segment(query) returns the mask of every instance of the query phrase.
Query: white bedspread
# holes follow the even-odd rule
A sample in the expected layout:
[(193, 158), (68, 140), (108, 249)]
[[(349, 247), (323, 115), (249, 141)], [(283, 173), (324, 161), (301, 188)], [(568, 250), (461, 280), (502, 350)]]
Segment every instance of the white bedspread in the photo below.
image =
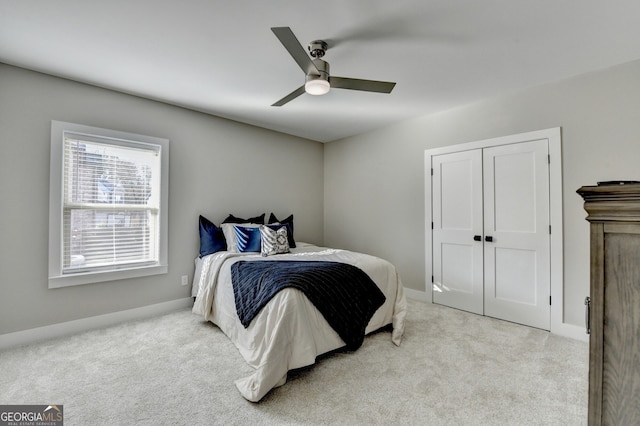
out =
[(254, 373), (235, 382), (240, 392), (247, 400), (257, 402), (272, 388), (283, 385), (286, 381), (287, 371), (313, 364), (318, 355), (343, 347), (344, 343), (335, 331), (331, 328), (322, 315), (299, 290), (291, 288), (280, 291), (260, 312), (246, 330), (240, 322), (236, 311), (230, 271), (231, 265), (239, 260), (316, 260), (340, 262), (354, 265), (365, 271), (384, 293), (387, 301), (375, 312), (366, 329), (367, 334), (389, 324), (393, 326), (391, 337), (394, 344), (399, 345), (403, 334), (406, 311), (406, 300), (401, 282), (394, 266), (385, 260), (369, 255), (343, 250), (324, 248), (298, 242), (298, 247), (290, 253), (265, 258), (257, 254), (218, 252), (197, 260), (192, 292), (196, 298), (193, 308), (193, 312), (216, 324), (234, 343), (247, 363), (255, 369)]

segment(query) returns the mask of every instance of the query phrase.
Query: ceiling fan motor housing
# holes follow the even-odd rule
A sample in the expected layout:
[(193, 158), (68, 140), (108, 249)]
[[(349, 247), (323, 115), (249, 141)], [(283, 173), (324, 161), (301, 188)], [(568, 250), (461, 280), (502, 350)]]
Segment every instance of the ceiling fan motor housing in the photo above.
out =
[(321, 59), (313, 59), (312, 61), (320, 74), (310, 73), (306, 77), (311, 77), (320, 78), (328, 81), (330, 73), (330, 67), (329, 63)]

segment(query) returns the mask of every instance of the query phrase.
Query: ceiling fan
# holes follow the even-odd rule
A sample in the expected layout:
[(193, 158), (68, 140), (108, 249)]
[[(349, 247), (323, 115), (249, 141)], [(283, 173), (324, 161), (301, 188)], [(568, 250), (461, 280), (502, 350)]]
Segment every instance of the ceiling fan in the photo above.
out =
[(309, 53), (314, 59), (310, 58), (292, 31), (289, 27), (272, 27), (272, 31), (284, 46), (306, 75), (306, 83), (270, 106), (281, 106), (291, 101), (306, 92), (312, 95), (324, 95), (332, 88), (347, 89), (383, 93), (391, 93), (396, 83), (331, 76), (329, 70), (329, 63), (321, 59), (324, 55), (328, 47), (326, 41), (318, 40), (310, 42), (308, 46)]

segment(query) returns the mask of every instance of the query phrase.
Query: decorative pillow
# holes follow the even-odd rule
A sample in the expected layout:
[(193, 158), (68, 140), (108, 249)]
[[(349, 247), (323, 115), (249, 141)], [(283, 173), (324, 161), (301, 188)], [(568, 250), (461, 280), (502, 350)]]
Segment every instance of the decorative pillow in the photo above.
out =
[(279, 225), (275, 226), (271, 225), (267, 226), (264, 225), (259, 228), (261, 236), (261, 252), (262, 256), (267, 256), (284, 253), (290, 253), (287, 235), (287, 225)]
[[(238, 224), (230, 223), (222, 223), (221, 226), (226, 242), (228, 252), (239, 252), (238, 247), (238, 241), (234, 227), (239, 225)], [(250, 228), (258, 228), (263, 225), (255, 224), (242, 224), (243, 227)]]
[(226, 250), (227, 248), (225, 237), (221, 228), (218, 227), (200, 214), (199, 219), (200, 249), (200, 257), (220, 251)]
[(238, 224), (251, 223), (260, 224), (260, 225), (264, 224), (265, 214), (264, 212), (263, 214), (255, 217), (246, 219), (235, 217), (234, 215), (230, 214), (228, 216), (222, 223), (234, 223)]
[(288, 243), (291, 248), (296, 248), (296, 245), (293, 234), (293, 214), (282, 220), (278, 220), (276, 216), (272, 213), (270, 213), (268, 224), (285, 224), (289, 226), (287, 230), (288, 234)]
[(235, 236), (236, 234), (238, 252), (261, 252), (261, 231), (259, 227), (234, 226)]

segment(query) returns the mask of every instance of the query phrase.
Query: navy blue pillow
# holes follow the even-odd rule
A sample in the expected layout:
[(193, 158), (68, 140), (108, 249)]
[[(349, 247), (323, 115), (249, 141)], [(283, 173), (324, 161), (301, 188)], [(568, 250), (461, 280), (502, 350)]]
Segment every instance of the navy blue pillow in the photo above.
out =
[(226, 241), (222, 229), (218, 227), (200, 214), (199, 219), (200, 249), (200, 257), (220, 251), (227, 250)]
[(234, 223), (238, 224), (247, 223), (264, 224), (265, 214), (264, 212), (263, 214), (255, 217), (246, 219), (236, 217), (230, 213), (227, 217), (222, 223)]
[(293, 234), (293, 214), (286, 218), (282, 220), (278, 220), (276, 216), (272, 213), (270, 213), (268, 223), (270, 224), (279, 223), (287, 226), (287, 233), (288, 241), (290, 248), (295, 248), (296, 246)]
[(234, 226), (234, 230), (236, 235), (238, 250), (238, 252), (261, 252), (261, 235), (259, 227), (252, 227), (254, 228), (239, 226)]

